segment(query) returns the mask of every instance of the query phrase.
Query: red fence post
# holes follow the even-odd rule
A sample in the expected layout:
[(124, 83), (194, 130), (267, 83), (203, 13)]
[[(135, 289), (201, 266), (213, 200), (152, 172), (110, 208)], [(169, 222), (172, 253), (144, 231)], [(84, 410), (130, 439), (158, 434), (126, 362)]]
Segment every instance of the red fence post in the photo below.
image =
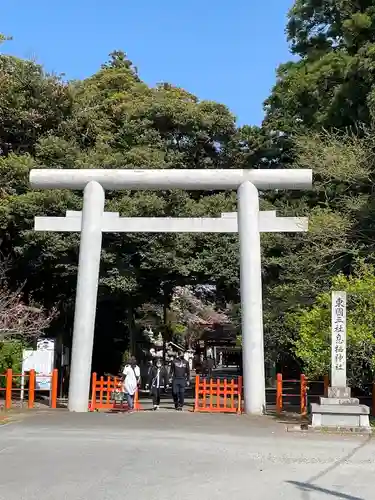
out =
[(94, 411), (95, 410), (96, 398), (96, 392), (97, 378), (97, 374), (94, 372), (92, 375), (92, 385), (91, 400), (91, 404), (89, 404), (89, 409), (90, 411)]
[(306, 377), (303, 373), (300, 376), (300, 400), (301, 416), (305, 416), (307, 413), (307, 384)]
[(52, 409), (56, 409), (57, 405), (57, 401), (58, 381), (58, 370), (54, 369), (52, 373), (51, 382), (51, 407)]
[(137, 389), (134, 396), (134, 409), (137, 411), (141, 411), (142, 409), (142, 405), (140, 404), (139, 397), (139, 388), (137, 388)]
[(5, 407), (6, 409), (10, 409), (12, 404), (12, 390), (13, 374), (12, 369), (7, 369), (6, 376), (6, 388)]
[(242, 413), (242, 394), (243, 380), (242, 376), (239, 376), (238, 379), (238, 408), (237, 413), (240, 414)]
[(35, 370), (33, 369), (32, 368), (29, 372), (29, 393), (28, 404), (28, 408), (31, 409), (34, 407), (35, 395)]
[(195, 412), (198, 411), (199, 405), (199, 391), (200, 379), (199, 375), (196, 375), (195, 378), (195, 397), (194, 410)]
[(282, 398), (282, 374), (278, 372), (277, 376), (276, 395), (276, 411), (279, 415), (282, 411), (282, 405), (283, 407)]
[(372, 387), (372, 406), (371, 410), (372, 416), (375, 416), (375, 382), (373, 382)]
[(329, 380), (329, 376), (327, 375), (325, 375), (324, 378), (324, 397), (328, 397)]

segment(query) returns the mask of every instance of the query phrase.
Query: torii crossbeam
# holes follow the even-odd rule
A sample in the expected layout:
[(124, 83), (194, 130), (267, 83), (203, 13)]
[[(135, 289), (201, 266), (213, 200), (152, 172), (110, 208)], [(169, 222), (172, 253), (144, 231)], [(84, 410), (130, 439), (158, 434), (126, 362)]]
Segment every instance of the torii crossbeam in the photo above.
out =
[[(90, 377), (102, 237), (102, 232), (216, 232), (239, 233), (240, 245), (240, 279), (241, 297), (245, 412), (249, 414), (262, 414), (265, 409), (265, 393), (260, 239), (260, 232), (294, 232), (307, 230), (307, 218), (277, 217), (275, 212), (259, 212), (258, 189), (310, 189), (312, 185), (312, 171), (307, 169), (275, 170), (156, 170), (150, 169), (94, 170), (45, 169), (30, 171), (30, 183), (36, 189), (84, 189), (83, 213), (67, 211), (66, 217), (35, 217), (35, 229), (39, 231), (81, 231), (70, 382), (68, 407), (70, 411), (85, 412), (89, 395)], [(104, 189), (115, 190), (129, 189), (134, 190), (152, 189), (157, 190), (179, 189), (192, 190), (237, 190), (238, 200), (238, 213), (228, 213), (216, 218), (132, 218), (120, 217), (118, 213), (104, 212)]]
[[(237, 212), (222, 213), (221, 217), (201, 218), (166, 217), (120, 217), (119, 212), (103, 212), (101, 227), (101, 232), (118, 233), (238, 233)], [(260, 211), (259, 216), (259, 232), (303, 232), (308, 230), (308, 219), (304, 217), (276, 217), (276, 211)], [(82, 222), (82, 211), (67, 211), (65, 217), (35, 217), (34, 230), (39, 231), (72, 232), (81, 232)]]

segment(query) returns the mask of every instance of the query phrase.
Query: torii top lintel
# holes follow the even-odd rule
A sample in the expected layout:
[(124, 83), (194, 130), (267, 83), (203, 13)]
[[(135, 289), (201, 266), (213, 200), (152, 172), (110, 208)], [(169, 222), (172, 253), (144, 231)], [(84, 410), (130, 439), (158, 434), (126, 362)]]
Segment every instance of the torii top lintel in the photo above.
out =
[(30, 173), (30, 183), (33, 188), (40, 189), (71, 189), (78, 190), (83, 189), (91, 181), (97, 181), (104, 189), (113, 190), (159, 190), (176, 189), (199, 190), (228, 190), (237, 189), (244, 181), (250, 181), (259, 189), (263, 190), (272, 189), (286, 189), (307, 190), (312, 187), (312, 169), (306, 169), (161, 169), (33, 169)]

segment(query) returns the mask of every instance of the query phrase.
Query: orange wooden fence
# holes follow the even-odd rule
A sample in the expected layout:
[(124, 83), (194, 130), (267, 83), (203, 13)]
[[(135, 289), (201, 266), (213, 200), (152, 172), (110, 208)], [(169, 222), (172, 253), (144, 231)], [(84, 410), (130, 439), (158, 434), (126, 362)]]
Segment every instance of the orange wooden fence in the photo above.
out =
[(195, 399), (194, 412), (209, 412), (232, 413), (240, 414), (242, 411), (242, 377), (238, 377), (238, 380), (216, 379), (217, 380), (212, 379), (208, 380), (197, 375), (195, 379)]
[[(302, 416), (307, 415), (308, 409), (307, 399), (308, 391), (308, 381), (307, 377), (302, 373), (299, 380), (283, 380), (282, 373), (277, 374), (276, 397), (276, 409), (277, 413), (281, 413), (283, 409), (283, 399), (286, 395), (288, 398), (295, 397), (299, 397), (299, 402), (300, 412)], [(283, 393), (284, 383), (299, 383), (300, 389), (298, 394), (288, 393), (287, 394)], [(323, 381), (324, 391), (324, 396), (327, 397), (328, 395), (329, 380), (328, 376), (325, 376)], [(375, 411), (375, 383), (372, 391), (373, 399), (373, 411)]]
[[(299, 380), (283, 380), (282, 374), (278, 372), (277, 376), (276, 395), (276, 409), (277, 413), (281, 413), (283, 409), (283, 399), (286, 395), (288, 398), (295, 397), (299, 399), (300, 414), (304, 417), (307, 413), (307, 379), (305, 375), (301, 374)], [(300, 387), (299, 393), (291, 393), (283, 394), (283, 383), (299, 383)]]
[[(28, 388), (23, 390), (28, 393), (28, 408), (33, 410), (35, 402), (36, 382), (36, 374), (35, 370), (31, 370), (27, 373), (23, 374), (14, 374), (12, 369), (8, 369), (5, 374), (1, 375), (0, 376), (3, 382), (0, 387), (0, 393), (5, 393), (5, 409), (11, 409), (14, 400), (20, 400), (21, 389), (21, 383), (15, 384), (16, 381), (20, 382), (23, 376)], [(54, 369), (52, 374), (43, 376), (43, 378), (51, 378), (50, 399), (50, 407), (54, 409), (57, 407), (58, 370)], [(38, 392), (43, 392), (43, 390), (38, 390)], [(39, 374), (38, 377), (42, 377)]]
[[(89, 404), (89, 411), (103, 410), (128, 411), (128, 406), (126, 401), (117, 404), (113, 394), (117, 391), (122, 391), (122, 377), (112, 377), (110, 376), (98, 378), (96, 373), (92, 373), (92, 381), (91, 400)], [(138, 411), (142, 409), (140, 404), (138, 391), (136, 391), (134, 398), (134, 409)]]

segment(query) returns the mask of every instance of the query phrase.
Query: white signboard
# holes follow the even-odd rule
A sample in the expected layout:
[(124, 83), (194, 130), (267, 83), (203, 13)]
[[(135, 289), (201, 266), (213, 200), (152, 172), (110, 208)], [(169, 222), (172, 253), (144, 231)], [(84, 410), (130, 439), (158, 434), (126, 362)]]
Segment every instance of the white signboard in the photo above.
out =
[[(38, 341), (37, 350), (24, 350), (23, 353), (22, 374), (32, 369), (36, 371), (36, 384), (35, 389), (38, 390), (51, 391), (51, 377), (54, 366), (54, 341), (52, 340), (43, 339), (42, 341)], [(22, 387), (21, 392), (23, 397), (23, 390), (24, 380), (22, 380)]]
[(346, 387), (346, 311), (347, 301), (346, 292), (340, 291), (334, 291), (332, 294), (332, 300), (331, 325), (332, 335), (331, 368), (331, 387)]

